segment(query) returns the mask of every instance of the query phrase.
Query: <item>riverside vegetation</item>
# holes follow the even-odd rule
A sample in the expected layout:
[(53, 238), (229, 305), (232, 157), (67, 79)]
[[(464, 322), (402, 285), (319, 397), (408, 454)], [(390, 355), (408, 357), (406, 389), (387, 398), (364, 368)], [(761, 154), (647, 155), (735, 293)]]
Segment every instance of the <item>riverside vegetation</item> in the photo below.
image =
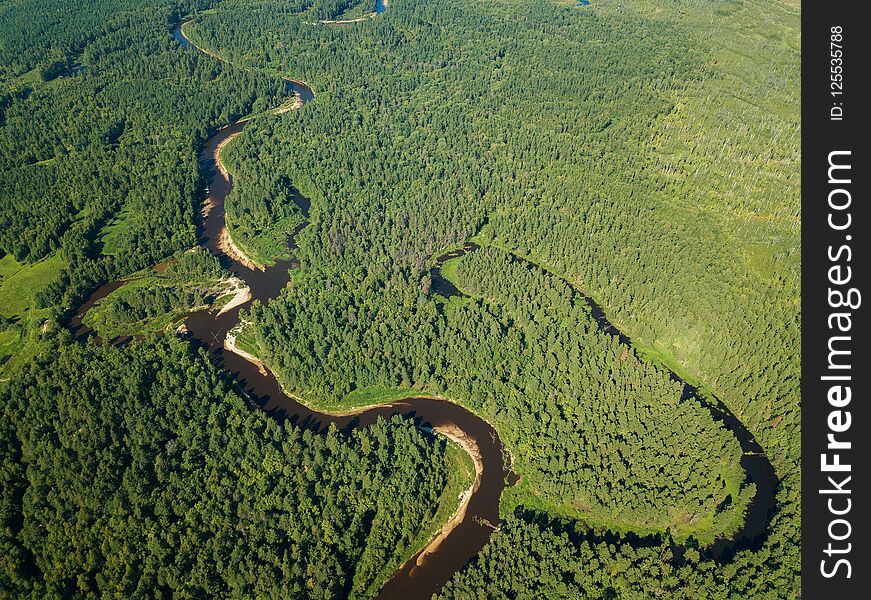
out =
[[(521, 481), (503, 495), (504, 522), (483, 552), (442, 590), (442, 597), (572, 597), (790, 597), (798, 591), (798, 86), (798, 6), (789, 2), (595, 2), (588, 6), (546, 0), (483, 2), (394, 0), (385, 15), (349, 26), (315, 26), (313, 21), (350, 15), (352, 5), (231, 1), (162, 4), (146, 17), (134, 17), (135, 2), (98, 3), (98, 18), (64, 12), (72, 28), (52, 45), (5, 30), (0, 158), (7, 167), (0, 181), (0, 245), (22, 270), (52, 262), (55, 279), (33, 291), (33, 304), (4, 314), (17, 369), (45, 342), (35, 326), (62, 313), (98, 283), (144, 268), (194, 244), (194, 223), (202, 182), (196, 163), (196, 148), (215, 127), (281, 103), (286, 92), (276, 74), (309, 82), (318, 96), (304, 111), (255, 120), (224, 151), (236, 184), (227, 206), (230, 231), (265, 261), (283, 255), (287, 233), (302, 220), (292, 201), (297, 190), (312, 201), (309, 226), (296, 237), (301, 268), (282, 297), (249, 310), (245, 338), (288, 388), (319, 407), (341, 408), (407, 391), (449, 396), (490, 420), (500, 431)], [(715, 560), (704, 547), (737, 531), (756, 490), (744, 481), (738, 442), (658, 367), (660, 363), (723, 400), (757, 437), (781, 478), (775, 510), (764, 536)], [(442, 273), (469, 295), (444, 298), (432, 288), (434, 258), (474, 237), (485, 248), (443, 267)], [(635, 344), (630, 350), (600, 331), (573, 287), (595, 298)], [(422, 515), (444, 485), (445, 453), (430, 442), (420, 456), (436, 465), (432, 490), (407, 497)], [(223, 65), (183, 50), (168, 36), (171, 22), (197, 12), (184, 31), (198, 45), (223, 58)], [(25, 530), (15, 506), (61, 483), (12, 492), (5, 504), (14, 544)], [(64, 360), (83, 362), (90, 351), (142, 359), (159, 347), (150, 342), (120, 350), (64, 350)], [(20, 422), (5, 427), (8, 471), (15, 472)], [(9, 385), (33, 395), (34, 366), (24, 365)], [(108, 397), (120, 393), (99, 385), (101, 374), (80, 385)], [(241, 428), (223, 428), (205, 421), (213, 435), (250, 436)], [(60, 17), (35, 10), (31, 32)], [(25, 546), (19, 552), (37, 565), (46, 551)], [(122, 573), (92, 579), (97, 586), (118, 585)], [(3, 8), (9, 24), (27, 2)], [(408, 427), (397, 422), (380, 426), (395, 436)], [(529, 259), (536, 268), (520, 267), (507, 253)], [(171, 374), (172, 366), (158, 360), (150, 369)], [(354, 448), (354, 440), (338, 435), (334, 443)], [(73, 122), (63, 117), (74, 109), (85, 117)]]
[(134, 350), (63, 344), (51, 347), (0, 391), (0, 442), (2, 446), (0, 537), (3, 553), (2, 590), (17, 597), (82, 597), (111, 594), (130, 597), (168, 593), (200, 597), (250, 596), (331, 598), (370, 596), (418, 532), (429, 527), (451, 474), (463, 465), (442, 439), (426, 435), (408, 422), (395, 418), (346, 435), (331, 429), (324, 436), (279, 423), (252, 407), (229, 380), (203, 356), (176, 339), (138, 344)]
[(287, 92), (282, 82), (262, 74), (229, 67), (194, 53), (183, 52), (169, 34), (168, 24), (201, 4), (162, 2), (152, 5), (132, 0), (119, 2), (17, 2), (4, 5), (0, 41), (0, 198), (0, 252), (21, 267), (51, 264), (38, 289), (8, 291), (7, 296), (25, 295), (23, 306), (4, 302), (0, 311), (11, 321), (5, 353), (24, 359), (34, 349), (32, 331), (73, 306), (100, 283), (149, 267), (195, 244), (195, 224), (204, 180), (198, 168), (198, 148), (211, 132), (237, 117), (278, 105)]
[(83, 324), (92, 330), (103, 339), (111, 340), (117, 338), (163, 330), (188, 313), (199, 308), (224, 306), (244, 286), (241, 282), (227, 278), (217, 258), (202, 249), (195, 249), (181, 255), (171, 263), (160, 274), (150, 274), (134, 279), (106, 297), (85, 314)]

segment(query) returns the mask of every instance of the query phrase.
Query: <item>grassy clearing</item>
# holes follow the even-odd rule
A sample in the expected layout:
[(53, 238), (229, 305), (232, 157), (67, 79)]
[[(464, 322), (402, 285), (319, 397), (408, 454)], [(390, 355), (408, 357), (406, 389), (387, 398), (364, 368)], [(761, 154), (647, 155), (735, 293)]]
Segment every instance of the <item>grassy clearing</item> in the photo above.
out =
[(494, 236), (494, 230), (492, 224), (488, 222), (483, 226), (477, 234), (471, 237), (469, 241), (476, 243), (480, 245), (485, 245), (491, 242)]
[(48, 285), (59, 273), (65, 264), (60, 255), (56, 254), (31, 265), (19, 263), (10, 255), (4, 256), (0, 261), (0, 314), (5, 322), (0, 330), (0, 360), (7, 361), (0, 366), (0, 376), (5, 376), (29, 358), (37, 349), (43, 323), (51, 314), (50, 309), (37, 309), (35, 300), (38, 293)]
[(500, 516), (505, 518), (513, 514), (516, 508), (521, 507), (525, 509), (549, 514), (554, 517), (576, 520), (581, 522), (594, 531), (602, 530), (620, 534), (632, 533), (641, 536), (660, 535), (664, 532), (660, 529), (636, 524), (628, 524), (609, 521), (605, 522), (599, 522), (591, 518), (589, 513), (581, 509), (572, 507), (565, 504), (558, 504), (550, 502), (538, 495), (530, 482), (515, 464), (514, 469), (522, 479), (514, 486), (505, 488), (500, 498)]
[[(462, 256), (447, 260), (443, 263), (440, 269), (442, 277), (453, 285), (462, 295), (455, 295), (445, 299), (444, 304), (445, 310), (451, 310), (459, 308), (473, 301), (473, 294), (470, 294), (459, 285), (457, 273), (459, 264)], [(480, 243), (479, 239), (474, 239), (475, 242)]]
[(441, 267), (441, 273), (444, 278), (457, 286), (457, 271), (459, 262), (462, 256), (446, 260)]
[(0, 80), (0, 91), (12, 93), (24, 89), (46, 84), (40, 79), (37, 67), (32, 69), (17, 76), (11, 77), (4, 80)]
[(337, 404), (337, 410), (345, 410), (373, 405), (383, 404), (421, 395), (425, 395), (425, 392), (418, 390), (389, 388), (373, 386), (352, 391), (339, 400)]
[(21, 345), (21, 336), (17, 328), (13, 328), (0, 331), (0, 359), (15, 354), (19, 349)]
[[(578, 507), (550, 502), (539, 495), (532, 484), (515, 465), (514, 470), (522, 478), (515, 486), (505, 488), (500, 498), (500, 516), (507, 519), (518, 507), (544, 513), (552, 517), (569, 519), (579, 521), (595, 532), (602, 532), (606, 531), (619, 534), (632, 534), (642, 536), (661, 536), (667, 533), (660, 527), (653, 527), (647, 524), (598, 519), (582, 507)], [(710, 513), (702, 515), (682, 515), (670, 511), (668, 515), (670, 522), (668, 532), (677, 543), (684, 543), (691, 538), (699, 541), (702, 546), (709, 545), (724, 530), (734, 529), (738, 530), (743, 523), (744, 505), (728, 513)], [(738, 487), (744, 476), (743, 470), (738, 466), (739, 473), (728, 473), (735, 476), (727, 481), (724, 496), (729, 495), (734, 499), (738, 498)]]
[(102, 245), (102, 255), (115, 255), (121, 250), (123, 237), (132, 227), (132, 223), (130, 219), (131, 214), (125, 205), (108, 224), (102, 228), (98, 236), (98, 240)]
[(253, 331), (252, 327), (241, 324), (234, 328), (232, 332), (236, 334), (236, 344), (237, 348), (254, 356), (260, 356), (260, 348)]
[(11, 254), (0, 258), (0, 284), (2, 284), (3, 279), (13, 275), (24, 267), (24, 266), (17, 262)]
[(2, 278), (0, 282), (0, 313), (6, 318), (22, 318), (29, 312), (35, 310), (35, 298), (38, 292), (45, 288), (60, 272), (65, 263), (59, 254), (55, 254), (36, 263), (29, 265), (19, 263), (9, 255), (4, 256), (0, 261), (0, 274)]
[(35, 166), (49, 166), (57, 162), (58, 158), (57, 156), (53, 156), (53, 157), (42, 160), (32, 164)]

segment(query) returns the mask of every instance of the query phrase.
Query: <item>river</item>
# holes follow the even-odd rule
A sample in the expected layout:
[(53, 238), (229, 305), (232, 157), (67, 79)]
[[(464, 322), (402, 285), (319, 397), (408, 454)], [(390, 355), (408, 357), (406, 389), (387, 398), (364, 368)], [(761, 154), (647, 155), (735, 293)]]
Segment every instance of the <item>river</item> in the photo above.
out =
[[(322, 432), (332, 423), (341, 429), (369, 426), (378, 419), (401, 415), (412, 419), (425, 430), (439, 432), (458, 442), (472, 457), (476, 465), (476, 476), (473, 486), (452, 518), (425, 546), (401, 566), (379, 590), (377, 598), (385, 600), (429, 597), (484, 547), (499, 520), (499, 500), (505, 485), (516, 478), (505, 463), (505, 452), (497, 432), (491, 425), (470, 411), (446, 399), (420, 396), (371, 407), (353, 414), (330, 414), (311, 409), (284, 392), (274, 375), (263, 364), (256, 364), (239, 354), (225, 350), (226, 335), (238, 324), (240, 310), (256, 299), (265, 304), (279, 295), (290, 279), (290, 271), (300, 266), (295, 259), (285, 259), (263, 269), (253, 268), (227, 254), (220, 238), (226, 226), (224, 202), (232, 187), (232, 177), (219, 167), (220, 148), (242, 132), (248, 120), (240, 120), (220, 130), (207, 140), (200, 154), (200, 167), (208, 182), (208, 193), (198, 231), (198, 243), (220, 259), (223, 267), (247, 284), (251, 292), (249, 300), (221, 314), (208, 310), (192, 313), (184, 320), (188, 337), (208, 350), (215, 364), (233, 374), (251, 400), (279, 421), (288, 420), (299, 426)], [(116, 280), (101, 286), (76, 310), (68, 326), (78, 340), (95, 335), (81, 320), (92, 306), (125, 284), (127, 280)], [(305, 83), (285, 78), (289, 89), (298, 99), (297, 108), (314, 99), (314, 92)], [(310, 201), (295, 191), (295, 200), (306, 220), (288, 241), (290, 250), (295, 247), (295, 237), (308, 223)], [(187, 49), (197, 49), (182, 32), (184, 20), (172, 29), (173, 36)], [(169, 263), (162, 263), (153, 269), (161, 273)], [(130, 338), (115, 338), (109, 343), (124, 343)]]
[[(476, 462), (477, 472), (473, 488), (448, 528), (442, 531), (437, 546), (430, 544), (400, 567), (380, 589), (376, 598), (389, 599), (428, 598), (484, 547), (499, 519), (499, 499), (504, 488), (516, 479), (504, 460), (507, 454), (495, 429), (480, 417), (445, 398), (415, 397), (371, 407), (352, 414), (330, 414), (313, 410), (286, 393), (269, 369), (225, 348), (226, 335), (238, 324), (240, 310), (256, 299), (265, 304), (277, 297), (288, 284), (291, 270), (300, 266), (295, 259), (285, 259), (263, 269), (252, 268), (226, 254), (220, 237), (226, 226), (224, 202), (232, 186), (232, 178), (220, 169), (220, 148), (241, 133), (248, 121), (241, 120), (220, 130), (207, 140), (200, 154), (200, 164), (209, 187), (198, 234), (199, 244), (220, 259), (225, 268), (248, 285), (251, 292), (250, 300), (221, 314), (206, 309), (187, 316), (185, 323), (190, 338), (207, 349), (214, 362), (234, 375), (249, 397), (274, 418), (319, 431), (333, 424), (342, 429), (368, 426), (380, 417), (403, 415), (413, 419), (419, 426), (441, 432), (458, 441)], [(707, 551), (718, 559), (734, 550), (758, 543), (765, 531), (774, 503), (774, 493), (778, 482), (770, 463), (745, 427), (721, 402), (704, 405), (735, 434), (746, 454), (741, 463), (758, 490), (743, 529), (733, 540), (719, 540)], [(103, 285), (78, 309), (69, 326), (76, 337), (82, 338), (93, 333), (81, 323), (83, 315), (95, 303), (122, 285), (123, 280)], [(461, 293), (448, 281), (441, 276), (440, 267), (446, 260), (478, 249), (477, 244), (469, 243), (462, 248), (438, 257), (433, 271), (433, 291), (448, 296)], [(629, 346), (630, 340), (606, 319), (603, 311), (587, 296), (593, 315), (601, 329)], [(284, 78), (298, 100), (299, 107), (315, 98), (311, 88), (302, 82)], [(173, 36), (186, 48), (197, 48), (184, 36), (181, 22), (173, 30)], [(297, 192), (295, 199), (303, 215), (308, 219), (310, 202)], [(685, 384), (685, 399), (697, 396), (695, 389)], [(289, 241), (290, 249), (295, 246), (294, 235)], [(376, 6), (383, 10), (384, 4), (379, 0)], [(160, 272), (165, 263), (154, 268)]]
[[(286, 394), (270, 371), (224, 348), (227, 333), (238, 324), (240, 310), (248, 303), (218, 315), (208, 309), (192, 314), (185, 321), (190, 336), (207, 348), (218, 364), (235, 375), (248, 394), (267, 412), (280, 420), (288, 419), (295, 424), (321, 431), (333, 423), (340, 428), (368, 426), (379, 417), (387, 418), (396, 414), (410, 416), (421, 426), (436, 429), (456, 429), (477, 447), (482, 469), (463, 517), (435, 551), (422, 559), (417, 554), (390, 578), (379, 594), (378, 598), (428, 598), (486, 544), (492, 529), (483, 523), (499, 524), (499, 498), (509, 473), (504, 464), (502, 444), (496, 431), (486, 422), (461, 406), (443, 399), (418, 397), (374, 407), (353, 415), (333, 415), (313, 410)], [(225, 226), (224, 201), (231, 188), (231, 178), (225, 177), (217, 167), (218, 147), (240, 133), (246, 122), (238, 122), (221, 130), (207, 142), (201, 154), (201, 165), (209, 181), (208, 211), (201, 224), (199, 243), (218, 257), (230, 272), (249, 284), (252, 299), (266, 303), (277, 296), (288, 283), (290, 270), (299, 266), (295, 260), (282, 260), (263, 270), (250, 268), (231, 258), (221, 249), (220, 236)], [(309, 202), (297, 193), (297, 202), (304, 215), (308, 216)], [(299, 97), (312, 97), (309, 89)]]

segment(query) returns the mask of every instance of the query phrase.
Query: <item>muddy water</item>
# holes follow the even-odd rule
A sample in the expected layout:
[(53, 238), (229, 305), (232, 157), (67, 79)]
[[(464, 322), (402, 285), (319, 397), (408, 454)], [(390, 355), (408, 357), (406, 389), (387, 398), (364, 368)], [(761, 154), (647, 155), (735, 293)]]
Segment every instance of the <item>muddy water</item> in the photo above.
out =
[[(205, 309), (191, 315), (185, 320), (190, 337), (206, 347), (219, 365), (233, 374), (255, 402), (274, 417), (316, 430), (322, 430), (333, 423), (340, 428), (365, 427), (380, 417), (387, 418), (396, 414), (410, 416), (422, 427), (435, 428), (454, 425), (479, 448), (483, 468), (477, 488), (470, 498), (465, 517), (450, 533), (433, 553), (420, 560), (416, 555), (394, 574), (379, 593), (378, 598), (428, 598), (486, 544), (493, 526), (499, 523), (499, 497), (509, 474), (504, 465), (502, 445), (496, 432), (490, 425), (469, 411), (449, 401), (432, 398), (414, 398), (372, 408), (355, 415), (335, 416), (312, 410), (285, 394), (272, 373), (223, 348), (227, 333), (238, 323), (240, 310), (248, 303), (219, 315)], [(232, 185), (231, 179), (225, 178), (217, 167), (218, 147), (241, 132), (245, 123), (239, 122), (220, 131), (208, 140), (201, 154), (201, 167), (209, 182), (209, 193), (198, 243), (220, 258), (226, 268), (250, 287), (252, 299), (266, 303), (275, 298), (288, 283), (290, 270), (298, 266), (294, 260), (282, 260), (263, 270), (251, 269), (227, 256), (219, 247), (219, 237), (226, 224), (224, 203)], [(308, 217), (309, 202), (297, 194), (297, 202), (304, 215)], [(299, 94), (304, 101), (313, 96), (306, 87), (307, 94)]]

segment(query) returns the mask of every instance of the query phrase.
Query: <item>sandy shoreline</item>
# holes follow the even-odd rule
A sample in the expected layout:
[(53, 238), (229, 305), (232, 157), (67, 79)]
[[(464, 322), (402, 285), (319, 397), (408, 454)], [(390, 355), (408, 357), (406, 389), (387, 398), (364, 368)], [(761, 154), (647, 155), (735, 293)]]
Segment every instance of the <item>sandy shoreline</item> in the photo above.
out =
[(232, 277), (226, 280), (228, 287), (221, 294), (226, 295), (232, 293), (234, 294), (233, 298), (222, 307), (217, 314), (219, 316), (230, 310), (246, 303), (252, 299), (252, 294), (249, 286), (246, 285), (244, 281), (236, 277)]
[(218, 243), (220, 250), (233, 260), (241, 264), (251, 270), (265, 270), (266, 267), (256, 262), (247, 255), (236, 245), (232, 238), (226, 225), (224, 225), (219, 235)]
[[(265, 270), (265, 266), (257, 262), (243, 251), (233, 240), (226, 222), (220, 232), (218, 243), (220, 249), (229, 257), (251, 270)], [(221, 159), (221, 153), (224, 147), (239, 135), (241, 131), (228, 136), (217, 145), (214, 155), (215, 163), (221, 175), (230, 186), (231, 176)], [(293, 99), (268, 112), (277, 115), (300, 109), (305, 104), (299, 93), (295, 93)], [(190, 21), (183, 21), (179, 28), (182, 37), (190, 44), (201, 52), (221, 62), (226, 62), (220, 56), (213, 52), (200, 47), (193, 43), (184, 31), (184, 26)], [(210, 196), (206, 201), (201, 212), (203, 218), (207, 217), (214, 206), (214, 202)], [(311, 88), (302, 82), (283, 76), (284, 80)], [(239, 120), (244, 121), (251, 117), (247, 117)]]
[(350, 24), (364, 21), (369, 19), (373, 19), (379, 14), (376, 12), (372, 12), (352, 19), (336, 20), (322, 20), (318, 21), (319, 24), (330, 25), (335, 25)]
[(277, 115), (285, 113), (300, 109), (304, 104), (299, 94), (295, 94), (292, 102), (288, 102), (276, 108), (272, 112)]
[[(253, 270), (258, 269), (262, 271), (266, 269), (264, 266), (259, 264), (242, 251), (234, 242), (225, 221), (224, 225), (220, 231), (218, 243), (219, 247), (227, 256), (243, 265), (247, 268)], [(228, 184), (228, 189), (230, 186), (231, 178), (230, 174), (221, 159), (221, 150), (238, 135), (240, 132), (229, 136), (223, 140), (217, 145), (214, 156), (215, 163), (221, 175)], [(214, 205), (210, 198), (204, 207), (204, 214), (207, 215)]]
[[(266, 376), (267, 370), (265, 363), (256, 356), (239, 348), (236, 343), (236, 334), (231, 330), (227, 335), (224, 342), (224, 350), (232, 352), (258, 367), (258, 370)], [(354, 416), (370, 410), (374, 406), (388, 407), (394, 405), (394, 401), (381, 404), (372, 405), (351, 409), (344, 411), (328, 411), (318, 408), (312, 410), (319, 412), (332, 417)], [(279, 381), (279, 384), (283, 393), (303, 405), (308, 406), (301, 397), (290, 392)]]
[(469, 502), (480, 485), (484, 467), (479, 447), (473, 439), (467, 436), (458, 426), (451, 424), (436, 426), (433, 430), (456, 443), (473, 459), (475, 467), (475, 479), (472, 485), (460, 495), (460, 500), (458, 508), (452, 516), (442, 527), (419, 553), (415, 565), (421, 566), (429, 555), (435, 553), (442, 543), (457, 526), (464, 521)]
[(227, 333), (223, 345), (225, 350), (236, 354), (252, 364), (254, 364), (263, 375), (267, 375), (265, 364), (258, 358), (252, 354), (245, 351), (238, 347), (236, 343), (237, 336), (233, 329)]

